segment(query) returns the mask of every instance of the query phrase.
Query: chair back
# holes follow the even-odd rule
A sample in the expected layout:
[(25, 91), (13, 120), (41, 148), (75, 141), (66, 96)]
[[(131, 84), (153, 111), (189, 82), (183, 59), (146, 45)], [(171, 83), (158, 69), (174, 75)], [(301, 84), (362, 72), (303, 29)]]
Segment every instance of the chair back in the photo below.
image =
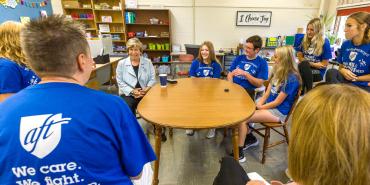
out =
[(198, 56), (200, 45), (190, 44), (185, 44), (186, 54), (190, 54), (194, 56), (194, 58), (197, 58)]

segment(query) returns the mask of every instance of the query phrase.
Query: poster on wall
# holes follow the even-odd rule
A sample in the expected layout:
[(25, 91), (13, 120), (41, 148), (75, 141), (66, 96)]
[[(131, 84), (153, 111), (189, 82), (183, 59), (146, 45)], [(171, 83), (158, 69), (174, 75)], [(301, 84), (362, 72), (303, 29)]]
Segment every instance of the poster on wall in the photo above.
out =
[(237, 11), (236, 20), (236, 26), (259, 26), (270, 27), (271, 22), (272, 12), (270, 11)]

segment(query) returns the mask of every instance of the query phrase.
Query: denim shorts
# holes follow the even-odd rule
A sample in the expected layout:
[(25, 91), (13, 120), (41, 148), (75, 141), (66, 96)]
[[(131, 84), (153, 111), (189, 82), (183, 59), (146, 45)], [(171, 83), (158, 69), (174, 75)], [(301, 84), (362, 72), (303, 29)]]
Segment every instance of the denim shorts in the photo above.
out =
[(277, 117), (278, 117), (281, 122), (285, 122), (285, 120), (287, 116), (287, 115), (282, 114), (278, 109), (274, 108), (275, 109), (268, 109), (269, 112), (273, 115)]

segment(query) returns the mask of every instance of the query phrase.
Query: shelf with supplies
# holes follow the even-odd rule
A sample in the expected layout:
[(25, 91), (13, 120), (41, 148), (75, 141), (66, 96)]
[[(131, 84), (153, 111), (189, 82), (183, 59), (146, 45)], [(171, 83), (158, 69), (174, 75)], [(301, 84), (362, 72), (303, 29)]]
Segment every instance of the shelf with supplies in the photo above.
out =
[(67, 17), (72, 19), (72, 20), (80, 22), (85, 28), (86, 32), (86, 36), (93, 37), (97, 37), (97, 27), (95, 21), (95, 17), (92, 4), (93, 2), (90, 0), (62, 0), (61, 3), (62, 3), (63, 11), (66, 16)]
[(139, 26), (170, 26), (167, 24), (158, 24), (144, 23), (131, 23), (129, 24), (125, 24), (128, 26), (132, 25)]
[(93, 9), (96, 11), (109, 11), (118, 12), (122, 12), (122, 10), (120, 9)]
[[(144, 45), (144, 49), (143, 53), (154, 62), (167, 62), (169, 61), (171, 50), (171, 33), (170, 35), (171, 28), (170, 11), (167, 9), (126, 9), (125, 16), (126, 29), (127, 33), (127, 38), (137, 37)], [(154, 63), (152, 64), (158, 64)]]
[(110, 34), (112, 38), (112, 44), (114, 52), (126, 52), (125, 44), (127, 39), (126, 36), (126, 32), (124, 15), (125, 9), (124, 10), (125, 0), (92, 0), (94, 3), (94, 10), (96, 22), (97, 26), (102, 34)]

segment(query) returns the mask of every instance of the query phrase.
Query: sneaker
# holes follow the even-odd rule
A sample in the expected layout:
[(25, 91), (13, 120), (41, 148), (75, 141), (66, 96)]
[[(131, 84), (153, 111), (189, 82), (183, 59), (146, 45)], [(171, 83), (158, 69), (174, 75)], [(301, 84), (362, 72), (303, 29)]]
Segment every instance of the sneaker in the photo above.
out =
[[(243, 147), (239, 147), (239, 161), (238, 159), (239, 163), (242, 163), (246, 161), (246, 157), (244, 156)], [(232, 157), (234, 157), (233, 151), (231, 154), (228, 154)]]
[(258, 146), (259, 143), (256, 137), (251, 133), (250, 133), (248, 134), (247, 134), (244, 145), (243, 150), (247, 150), (249, 148), (254, 146)]
[(194, 130), (190, 129), (186, 129), (186, 134), (189, 136), (193, 136), (194, 134)]
[(206, 137), (206, 138), (210, 139), (215, 137), (216, 133), (215, 134), (216, 129), (209, 129), (208, 133)]

